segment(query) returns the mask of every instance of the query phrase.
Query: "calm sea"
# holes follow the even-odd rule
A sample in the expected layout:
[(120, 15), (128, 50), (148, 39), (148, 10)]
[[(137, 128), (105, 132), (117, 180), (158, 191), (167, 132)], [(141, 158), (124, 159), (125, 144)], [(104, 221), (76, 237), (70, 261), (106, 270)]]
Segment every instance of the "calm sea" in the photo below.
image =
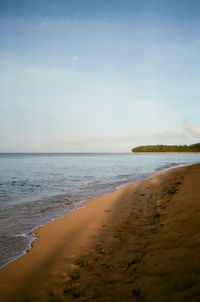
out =
[(64, 215), (84, 206), (84, 201), (115, 190), (123, 185), (145, 179), (155, 173), (180, 164), (187, 164), (200, 162), (200, 154), (90, 154), (76, 154), (0, 154), (0, 265), (1, 267), (25, 253), (30, 247), (33, 239), (30, 233), (37, 227), (46, 223), (51, 220)]

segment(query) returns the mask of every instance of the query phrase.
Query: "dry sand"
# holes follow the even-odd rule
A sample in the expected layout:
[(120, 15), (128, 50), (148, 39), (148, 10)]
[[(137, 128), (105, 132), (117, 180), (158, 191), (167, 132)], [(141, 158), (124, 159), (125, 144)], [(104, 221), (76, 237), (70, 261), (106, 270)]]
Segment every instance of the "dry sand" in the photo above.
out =
[(154, 302), (171, 301), (200, 301), (200, 164), (177, 168), (152, 177), (148, 180), (125, 187), (116, 192), (102, 196), (87, 203), (86, 207), (37, 229), (39, 239), (35, 241), (32, 249), (25, 255), (7, 266), (0, 271), (0, 298), (2, 302), (7, 301), (17, 302), (30, 301), (119, 301), (150, 301)]

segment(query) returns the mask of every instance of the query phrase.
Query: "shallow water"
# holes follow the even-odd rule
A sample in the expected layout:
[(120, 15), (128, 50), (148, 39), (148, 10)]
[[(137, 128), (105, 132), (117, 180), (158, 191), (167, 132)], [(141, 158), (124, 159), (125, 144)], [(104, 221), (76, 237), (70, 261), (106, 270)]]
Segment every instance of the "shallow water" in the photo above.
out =
[(71, 212), (78, 208), (84, 206), (84, 201), (115, 190), (122, 185), (138, 181), (146, 178), (153, 174), (177, 165), (178, 164), (187, 164), (200, 162), (200, 154), (90, 154), (0, 154), (0, 266), (3, 266), (22, 254), (29, 249), (33, 239), (30, 233), (37, 227), (51, 220)]

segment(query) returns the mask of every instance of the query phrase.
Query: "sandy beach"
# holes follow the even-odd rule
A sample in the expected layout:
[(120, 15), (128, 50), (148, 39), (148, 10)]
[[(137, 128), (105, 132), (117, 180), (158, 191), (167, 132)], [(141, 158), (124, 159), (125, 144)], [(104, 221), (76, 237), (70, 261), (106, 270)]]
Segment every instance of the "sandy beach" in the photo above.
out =
[(34, 241), (33, 247), (27, 254), (8, 265), (0, 271), (0, 294), (2, 302), (11, 301), (58, 301), (150, 301), (154, 302), (171, 301), (200, 301), (200, 164), (176, 168), (154, 176), (147, 180), (127, 186), (113, 193), (88, 201), (85, 208), (80, 209), (64, 217), (51, 222), (40, 228), (35, 232), (38, 239)]

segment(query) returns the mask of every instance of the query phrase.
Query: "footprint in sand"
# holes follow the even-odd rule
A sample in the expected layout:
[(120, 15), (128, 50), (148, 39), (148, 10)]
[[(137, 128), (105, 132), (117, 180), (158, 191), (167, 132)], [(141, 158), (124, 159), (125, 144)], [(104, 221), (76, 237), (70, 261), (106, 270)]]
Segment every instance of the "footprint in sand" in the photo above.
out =
[(110, 213), (112, 211), (110, 210), (104, 210), (105, 213)]
[(71, 280), (76, 280), (80, 279), (81, 276), (79, 272), (74, 272), (70, 274)]
[(137, 297), (141, 295), (141, 293), (140, 289), (135, 289), (132, 291), (132, 295), (136, 297)]
[(127, 268), (126, 271), (128, 271), (131, 266), (137, 264), (141, 262), (142, 258), (141, 256), (136, 256), (132, 261), (127, 264)]

